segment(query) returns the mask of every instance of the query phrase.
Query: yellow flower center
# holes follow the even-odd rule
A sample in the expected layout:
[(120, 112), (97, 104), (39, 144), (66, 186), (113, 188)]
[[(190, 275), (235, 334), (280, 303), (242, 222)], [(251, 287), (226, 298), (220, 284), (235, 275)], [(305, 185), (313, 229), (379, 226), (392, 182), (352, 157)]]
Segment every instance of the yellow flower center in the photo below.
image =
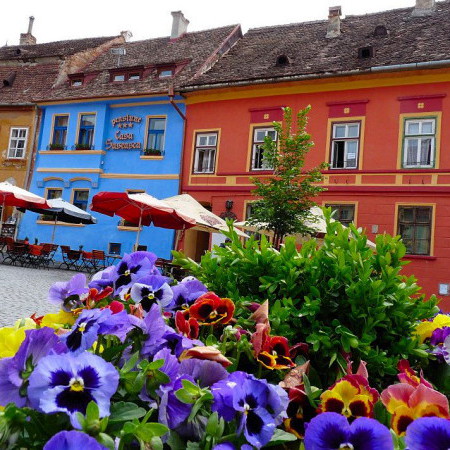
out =
[(84, 322), (80, 324), (79, 323), (78, 330), (78, 331), (82, 333), (84, 332), (86, 327), (86, 323)]
[(354, 448), (352, 444), (350, 443), (344, 443), (340, 445), (339, 449), (342, 450), (354, 450)]
[(124, 273), (125, 276), (129, 276), (131, 274), (130, 270), (126, 270)]
[(81, 377), (71, 378), (69, 385), (71, 391), (80, 392), (82, 392), (84, 389), (84, 382), (82, 378)]
[(147, 297), (147, 298), (151, 300), (155, 298), (155, 296), (153, 292), (152, 292), (148, 294)]

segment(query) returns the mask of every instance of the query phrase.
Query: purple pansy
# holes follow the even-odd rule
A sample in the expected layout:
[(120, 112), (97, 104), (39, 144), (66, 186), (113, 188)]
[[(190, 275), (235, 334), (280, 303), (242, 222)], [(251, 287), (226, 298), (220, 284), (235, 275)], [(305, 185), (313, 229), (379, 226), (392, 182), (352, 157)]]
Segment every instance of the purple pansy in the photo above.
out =
[(130, 287), (131, 285), (142, 277), (159, 273), (154, 264), (157, 258), (153, 253), (143, 251), (139, 251), (131, 254), (125, 254), (120, 263), (115, 268), (114, 290), (116, 294), (120, 294), (121, 291)]
[(179, 283), (171, 288), (173, 292), (173, 298), (171, 303), (168, 308), (171, 309), (178, 309), (184, 307), (188, 307), (192, 303), (199, 297), (208, 291), (207, 287), (202, 283), (194, 277), (190, 276), (185, 278)]
[(71, 431), (62, 431), (56, 434), (47, 442), (43, 448), (43, 450), (78, 450), (82, 449), (87, 450), (107, 450), (107, 448), (100, 444), (92, 437), (82, 432), (73, 430)]
[(86, 276), (80, 273), (75, 275), (68, 282), (57, 282), (52, 285), (49, 291), (48, 299), (52, 303), (62, 307), (65, 311), (69, 311), (81, 305), (81, 295), (88, 293), (88, 289), (86, 286)]
[(414, 450), (435, 450), (450, 449), (450, 420), (436, 417), (423, 417), (415, 420), (407, 427), (405, 441), (409, 449)]
[(112, 287), (114, 286), (114, 282), (117, 277), (116, 272), (116, 266), (109, 266), (103, 270), (98, 272), (94, 274), (89, 284), (88, 283), (89, 288), (94, 288), (100, 291), (107, 287), (107, 286)]
[(345, 416), (332, 412), (326, 412), (320, 414), (311, 420), (306, 429), (304, 441), (305, 450), (332, 450), (342, 448), (347, 448), (357, 450), (394, 450), (392, 438), (389, 429), (376, 420), (363, 417), (358, 418), (350, 425)]
[(76, 417), (77, 412), (84, 414), (90, 401), (96, 402), (99, 409), (100, 417), (109, 416), (110, 398), (117, 390), (119, 375), (114, 366), (100, 357), (87, 352), (75, 356), (68, 354), (46, 356), (39, 361), (29, 379), (28, 395), (32, 406), (42, 412), (49, 413), (64, 412), (69, 415), (73, 426), (80, 427)]
[(185, 375), (178, 378), (170, 384), (159, 390), (160, 400), (158, 415), (159, 422), (162, 423), (172, 429), (176, 428), (178, 426), (188, 418), (192, 408), (192, 404), (187, 404), (180, 401), (175, 394), (176, 391), (183, 388), (182, 380), (188, 380), (195, 383), (191, 377)]
[(202, 342), (198, 340), (193, 340), (182, 335), (177, 332), (171, 328), (167, 326), (163, 338), (164, 340), (161, 347), (168, 347), (178, 358), (184, 351), (196, 346), (205, 346)]
[(160, 307), (155, 303), (143, 319), (139, 319), (134, 316), (129, 316), (129, 318), (135, 328), (140, 328), (147, 337), (143, 344), (141, 351), (141, 355), (144, 357), (153, 357), (155, 353), (165, 347), (166, 340), (164, 339), (164, 335), (169, 328), (166, 324), (163, 317), (162, 318)]
[(25, 330), (26, 336), (19, 349), (14, 357), (1, 359), (0, 362), (0, 405), (5, 406), (10, 402), (14, 403), (19, 407), (28, 406), (27, 388), (28, 384), (28, 379), (37, 363), (44, 357), (50, 354), (59, 354), (67, 351), (65, 344), (61, 342), (55, 334), (53, 329), (45, 327), (40, 329)]
[(209, 387), (218, 382), (228, 377), (228, 373), (222, 365), (214, 361), (195, 359), (197, 358), (190, 358), (181, 362), (179, 369), (179, 375), (189, 375), (198, 383), (201, 388)]
[(131, 288), (130, 295), (134, 302), (140, 303), (144, 311), (148, 312), (153, 304), (157, 304), (164, 309), (166, 307), (171, 303), (173, 296), (172, 290), (167, 282), (168, 278), (158, 275), (151, 275), (139, 279)]
[(430, 344), (434, 347), (431, 352), (432, 354), (436, 355), (439, 360), (443, 361), (445, 358), (445, 353), (448, 353), (448, 347), (444, 347), (444, 343), (446, 339), (450, 334), (450, 327), (444, 327), (434, 330), (434, 331), (430, 339)]
[(125, 338), (126, 334), (131, 328), (131, 324), (125, 311), (114, 315), (110, 309), (93, 309), (91, 310), (83, 310), (69, 333), (62, 336), (61, 339), (65, 341), (68, 348), (72, 353), (77, 354), (90, 348), (97, 339), (99, 334), (112, 334), (116, 335), (122, 340)]
[(240, 450), (251, 450), (254, 448), (253, 447), (247, 444), (242, 445), (241, 447), (237, 447), (233, 444), (229, 442), (223, 442), (225, 443), (221, 443), (214, 446), (212, 450), (238, 450), (236, 449), (240, 448)]
[(238, 422), (238, 434), (243, 433), (249, 444), (259, 448), (267, 444), (270, 440), (277, 426), (286, 415), (285, 411), (288, 404), (288, 396), (282, 389), (270, 384), (265, 380), (260, 380), (244, 372), (234, 372), (225, 379), (214, 384), (211, 389), (214, 399), (211, 410), (218, 412), (227, 422), (237, 418)]

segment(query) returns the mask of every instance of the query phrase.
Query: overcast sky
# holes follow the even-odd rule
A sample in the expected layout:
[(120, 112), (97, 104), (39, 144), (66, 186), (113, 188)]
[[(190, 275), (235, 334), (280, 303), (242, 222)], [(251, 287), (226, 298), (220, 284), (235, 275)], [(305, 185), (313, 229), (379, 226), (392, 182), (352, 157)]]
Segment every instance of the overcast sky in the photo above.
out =
[(132, 40), (139, 40), (170, 35), (172, 18), (169, 12), (181, 9), (190, 21), (188, 31), (194, 31), (240, 23), (245, 31), (249, 28), (314, 20), (322, 20), (327, 18), (329, 6), (342, 5), (344, 15), (362, 14), (396, 8), (414, 6), (416, 0), (75, 0), (1, 0), (3, 4), (0, 16), (0, 45), (18, 45), (20, 33), (27, 31), (29, 16), (33, 15), (35, 19), (33, 34), (39, 43), (52, 41), (87, 37), (116, 35), (123, 30), (130, 30), (133, 34)]

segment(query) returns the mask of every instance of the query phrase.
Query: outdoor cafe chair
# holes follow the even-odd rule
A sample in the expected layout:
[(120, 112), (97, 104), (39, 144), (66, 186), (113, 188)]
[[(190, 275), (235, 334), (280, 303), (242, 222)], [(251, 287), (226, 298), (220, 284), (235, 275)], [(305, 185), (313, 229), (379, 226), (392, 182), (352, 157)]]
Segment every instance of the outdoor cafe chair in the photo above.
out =
[(61, 249), (63, 258), (63, 262), (60, 264), (59, 268), (61, 269), (65, 266), (67, 270), (79, 270), (83, 264), (80, 261), (81, 251), (71, 250), (69, 246), (60, 245)]
[(102, 270), (105, 269), (106, 265), (106, 256), (104, 251), (96, 250), (92, 250), (92, 258), (91, 263), (93, 267), (94, 271)]
[(27, 244), (18, 243), (10, 240), (7, 244), (6, 257), (4, 258), (3, 263), (7, 262), (12, 265), (19, 265), (24, 266), (27, 262), (28, 248)]
[(42, 243), (42, 248), (40, 254), (38, 258), (38, 262), (37, 267), (45, 267), (50, 270), (50, 265), (53, 261), (53, 257), (58, 246), (54, 244), (48, 243), (44, 243), (43, 245)]

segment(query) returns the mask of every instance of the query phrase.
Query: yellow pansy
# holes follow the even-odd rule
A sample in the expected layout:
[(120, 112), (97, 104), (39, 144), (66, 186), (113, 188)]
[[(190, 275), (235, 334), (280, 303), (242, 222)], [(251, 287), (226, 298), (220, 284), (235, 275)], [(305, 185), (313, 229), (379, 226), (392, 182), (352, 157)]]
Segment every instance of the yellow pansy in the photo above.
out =
[(21, 344), (25, 338), (25, 328), (5, 327), (0, 329), (0, 358), (11, 357), (15, 355)]
[(420, 343), (423, 343), (426, 339), (430, 338), (435, 330), (441, 328), (450, 326), (450, 316), (443, 314), (437, 314), (432, 321), (424, 321), (418, 324), (416, 328), (416, 333), (420, 339)]
[(75, 322), (75, 316), (70, 312), (68, 312), (61, 310), (58, 313), (48, 314), (44, 316), (41, 322), (41, 327), (49, 327), (55, 329), (63, 328), (67, 325), (72, 326)]

